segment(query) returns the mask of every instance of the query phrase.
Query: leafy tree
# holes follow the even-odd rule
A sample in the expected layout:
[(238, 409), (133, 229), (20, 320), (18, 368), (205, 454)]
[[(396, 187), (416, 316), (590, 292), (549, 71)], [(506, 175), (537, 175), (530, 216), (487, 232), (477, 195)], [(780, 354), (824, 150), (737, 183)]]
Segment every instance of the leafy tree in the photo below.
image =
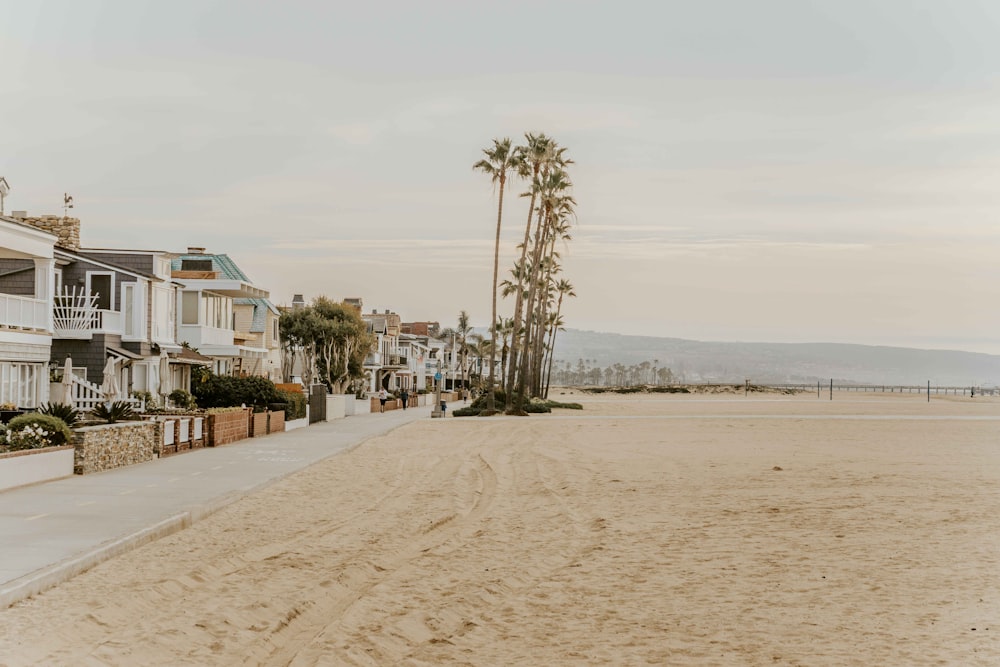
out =
[(367, 325), (354, 308), (331, 300), (325, 297), (318, 297), (312, 304), (311, 309), (316, 318), (315, 339), (315, 348), (317, 352), (317, 365), (320, 377), (333, 393), (344, 393), (353, 380), (361, 374), (365, 357), (371, 349), (375, 338), (368, 332)]

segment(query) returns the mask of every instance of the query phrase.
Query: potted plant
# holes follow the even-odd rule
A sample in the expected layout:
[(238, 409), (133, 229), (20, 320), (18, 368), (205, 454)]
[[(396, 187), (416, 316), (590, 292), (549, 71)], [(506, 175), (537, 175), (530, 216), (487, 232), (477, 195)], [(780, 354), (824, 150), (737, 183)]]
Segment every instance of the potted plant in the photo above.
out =
[(25, 412), (18, 409), (14, 403), (7, 402), (0, 404), (0, 423), (7, 424), (14, 418)]

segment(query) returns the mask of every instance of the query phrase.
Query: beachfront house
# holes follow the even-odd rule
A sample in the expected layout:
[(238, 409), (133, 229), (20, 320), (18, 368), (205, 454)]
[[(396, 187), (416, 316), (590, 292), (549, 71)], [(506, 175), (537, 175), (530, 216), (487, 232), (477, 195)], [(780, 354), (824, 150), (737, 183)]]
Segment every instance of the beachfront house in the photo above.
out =
[[(393, 392), (397, 390), (408, 368), (409, 360), (398, 346), (401, 320), (399, 316), (387, 309), (381, 314), (374, 308), (371, 313), (362, 313), (362, 317), (374, 339), (372, 349), (365, 359), (363, 366), (369, 391), (373, 393), (383, 389)], [(411, 387), (407, 380), (406, 388)]]
[[(157, 394), (160, 388), (190, 389), (191, 365), (206, 364), (208, 360), (181, 348), (176, 339), (176, 315), (177, 285), (171, 281), (169, 254), (163, 251), (80, 247), (80, 221), (76, 218), (53, 216), (30, 217), (24, 212), (16, 212), (18, 222), (54, 235), (51, 311), (52, 333), (49, 365), (55, 370), (61, 368), (67, 357), (71, 358), (78, 385), (76, 391), (91, 395), (99, 393), (108, 359), (115, 359), (122, 399), (140, 391)], [(8, 260), (3, 266), (4, 280), (11, 284), (24, 283), (31, 268), (24, 261)]]
[(49, 376), (48, 371), (52, 341), (53, 294), (55, 275), (54, 246), (57, 240), (55, 235), (26, 224), (16, 218), (0, 215), (0, 403), (10, 403), (22, 408), (34, 408), (49, 400)]
[(281, 375), (278, 321), (280, 311), (270, 302), (268, 290), (254, 286), (228, 255), (207, 253), (204, 248), (190, 247), (186, 253), (173, 256), (171, 264), (173, 280), (180, 283), (177, 309), (178, 339), (212, 360), (212, 371), (220, 375), (257, 375), (280, 381)]

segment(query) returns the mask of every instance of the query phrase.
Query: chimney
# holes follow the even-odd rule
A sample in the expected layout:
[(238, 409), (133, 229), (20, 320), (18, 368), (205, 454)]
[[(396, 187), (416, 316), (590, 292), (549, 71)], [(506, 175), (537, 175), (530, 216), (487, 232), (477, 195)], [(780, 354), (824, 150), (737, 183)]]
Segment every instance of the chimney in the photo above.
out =
[(205, 247), (188, 247), (187, 254), (205, 254)]
[(17, 218), (23, 223), (57, 236), (56, 246), (76, 251), (80, 249), (80, 220), (77, 218), (63, 217), (50, 215), (34, 217), (28, 217), (24, 211), (19, 211), (14, 214), (24, 214)]
[(292, 308), (296, 310), (301, 309), (305, 307), (305, 302), (302, 294), (294, 294), (292, 302)]

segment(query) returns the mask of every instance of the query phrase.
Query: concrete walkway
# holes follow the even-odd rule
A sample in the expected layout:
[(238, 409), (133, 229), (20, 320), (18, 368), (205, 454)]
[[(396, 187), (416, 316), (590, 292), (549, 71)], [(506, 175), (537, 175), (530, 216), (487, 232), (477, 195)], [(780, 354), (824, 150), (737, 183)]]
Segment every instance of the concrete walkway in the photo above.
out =
[(430, 417), (430, 406), (372, 414), (364, 414), (215, 448), (202, 449), (107, 472), (71, 478), (0, 492), (0, 609), (57, 584), (105, 560), (186, 527), (225, 506), (292, 473), (412, 421)]

